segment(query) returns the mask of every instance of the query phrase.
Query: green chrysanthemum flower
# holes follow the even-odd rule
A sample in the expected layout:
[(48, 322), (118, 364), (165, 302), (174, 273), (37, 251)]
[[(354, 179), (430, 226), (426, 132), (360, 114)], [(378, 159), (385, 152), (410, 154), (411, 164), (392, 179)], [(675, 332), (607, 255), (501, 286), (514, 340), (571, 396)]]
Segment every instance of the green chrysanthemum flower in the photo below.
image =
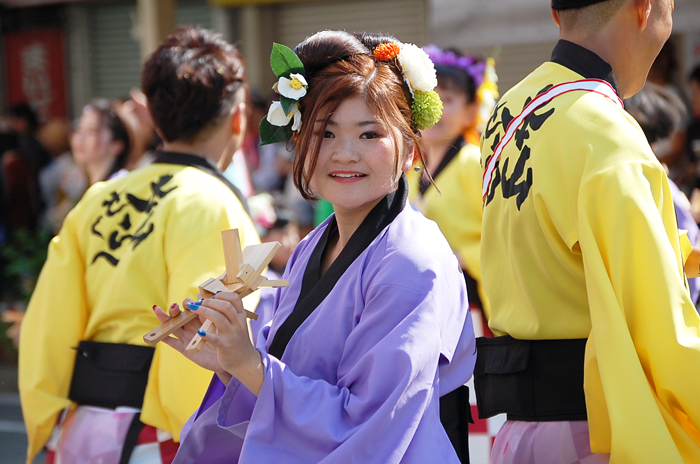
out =
[(411, 107), (413, 114), (412, 120), (417, 130), (422, 130), (427, 129), (439, 121), (442, 115), (443, 104), (437, 92), (432, 91), (416, 91), (414, 97)]

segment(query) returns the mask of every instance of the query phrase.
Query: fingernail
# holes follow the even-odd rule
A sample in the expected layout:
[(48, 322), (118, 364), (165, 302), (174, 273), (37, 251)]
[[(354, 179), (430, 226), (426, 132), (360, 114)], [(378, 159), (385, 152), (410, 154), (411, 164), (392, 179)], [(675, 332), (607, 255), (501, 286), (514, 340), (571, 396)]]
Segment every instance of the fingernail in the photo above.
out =
[(206, 336), (206, 332), (201, 329), (198, 329), (197, 332), (200, 336)]
[(199, 309), (199, 305), (195, 304), (189, 304), (188, 307), (188, 309), (193, 310), (195, 311)]
[(157, 305), (153, 305), (152, 309), (154, 310), (152, 311), (155, 311), (157, 307)]
[(171, 310), (176, 308), (177, 307), (177, 303), (173, 303), (170, 307)]

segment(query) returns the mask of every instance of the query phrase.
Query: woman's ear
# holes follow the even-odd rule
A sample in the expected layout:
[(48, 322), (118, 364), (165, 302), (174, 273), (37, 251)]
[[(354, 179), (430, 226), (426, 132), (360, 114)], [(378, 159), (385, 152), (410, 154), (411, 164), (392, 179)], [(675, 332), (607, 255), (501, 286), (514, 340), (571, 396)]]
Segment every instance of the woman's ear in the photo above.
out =
[(411, 145), (406, 152), (404, 156), (403, 160), (400, 165), (401, 170), (404, 172), (408, 172), (411, 168), (414, 162), (417, 153), (415, 145)]

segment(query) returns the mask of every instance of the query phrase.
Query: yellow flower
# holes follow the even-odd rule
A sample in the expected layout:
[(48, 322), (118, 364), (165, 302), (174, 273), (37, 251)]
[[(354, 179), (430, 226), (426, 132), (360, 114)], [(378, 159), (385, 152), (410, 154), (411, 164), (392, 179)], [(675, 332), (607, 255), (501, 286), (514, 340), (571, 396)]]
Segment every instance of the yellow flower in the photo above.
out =
[(283, 96), (294, 100), (298, 100), (306, 94), (308, 85), (303, 75), (294, 73), (292, 73), (288, 78), (284, 77), (280, 77), (277, 86), (278, 92)]

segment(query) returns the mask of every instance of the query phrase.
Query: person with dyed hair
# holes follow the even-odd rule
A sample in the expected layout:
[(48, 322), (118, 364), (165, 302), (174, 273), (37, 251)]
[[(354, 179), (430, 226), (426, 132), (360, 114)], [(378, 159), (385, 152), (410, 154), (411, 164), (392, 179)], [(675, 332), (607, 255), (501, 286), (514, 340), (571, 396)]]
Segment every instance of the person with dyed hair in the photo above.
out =
[[(182, 427), (205, 393), (210, 373), (166, 347), (146, 347), (142, 337), (159, 324), (152, 305), (196, 295), (200, 283), (225, 271), (221, 250), (221, 230), (238, 228), (244, 246), (260, 242), (238, 191), (224, 178), (221, 170), (227, 166), (245, 131), (247, 85), (242, 54), (219, 35), (201, 28), (181, 28), (168, 36), (143, 66), (142, 85), (156, 129), (164, 142), (153, 163), (118, 179), (94, 184), (77, 204), (50, 245), (48, 255), (26, 313), (21, 332), (19, 352), (19, 389), (29, 441), (28, 463), (45, 444), (50, 463), (170, 463), (175, 456)], [(102, 137), (102, 125), (90, 128)]]
[(78, 125), (73, 132), (70, 140), (72, 153), (76, 164), (84, 168), (88, 178), (88, 185), (92, 185), (98, 182), (125, 175), (128, 172), (124, 169), (132, 145), (132, 141), (124, 119), (120, 116), (119, 111), (120, 102), (106, 99), (95, 99), (84, 107)]
[[(465, 283), (456, 258), (438, 228), (408, 203), (406, 173), (415, 157), (423, 157), (419, 134), (439, 118), (441, 104), (435, 91), (434, 67), (422, 49), (387, 36), (326, 31), (312, 35), (292, 50), (276, 44), (271, 59), (282, 100), (273, 103), (259, 130), (264, 143), (295, 140), (294, 179), (305, 199), (325, 198), (334, 206), (334, 213), (297, 246), (284, 273), (291, 285), (278, 290), (271, 320), (258, 334), (255, 347), (250, 342), (242, 306), (236, 294), (221, 293), (192, 307), (216, 325), (216, 331), (202, 333), (206, 344), (192, 359), (204, 365), (214, 365), (218, 378), (183, 432), (184, 438), (175, 463), (294, 463), (327, 462), (399, 463), (460, 462), (440, 421), (440, 397), (453, 391), (470, 379), (475, 359), (475, 348)], [(199, 326), (193, 322), (165, 342), (181, 351)]]
[(491, 306), (489, 324), (496, 337), (479, 340), (475, 382), (480, 418), (506, 412), (508, 419), (495, 438), (491, 463), (545, 464), (554, 463), (700, 463), (700, 373), (700, 320), (691, 299), (686, 278), (700, 275), (697, 265), (683, 266), (692, 245), (679, 235), (671, 192), (666, 173), (652, 151), (641, 128), (624, 109), (622, 101), (641, 91), (655, 57), (671, 34), (674, 0), (552, 0), (552, 16), (560, 28), (560, 38), (550, 59), (502, 96), (486, 127), (481, 145), (484, 174), (482, 192), (484, 202), (481, 259), (483, 281)]

